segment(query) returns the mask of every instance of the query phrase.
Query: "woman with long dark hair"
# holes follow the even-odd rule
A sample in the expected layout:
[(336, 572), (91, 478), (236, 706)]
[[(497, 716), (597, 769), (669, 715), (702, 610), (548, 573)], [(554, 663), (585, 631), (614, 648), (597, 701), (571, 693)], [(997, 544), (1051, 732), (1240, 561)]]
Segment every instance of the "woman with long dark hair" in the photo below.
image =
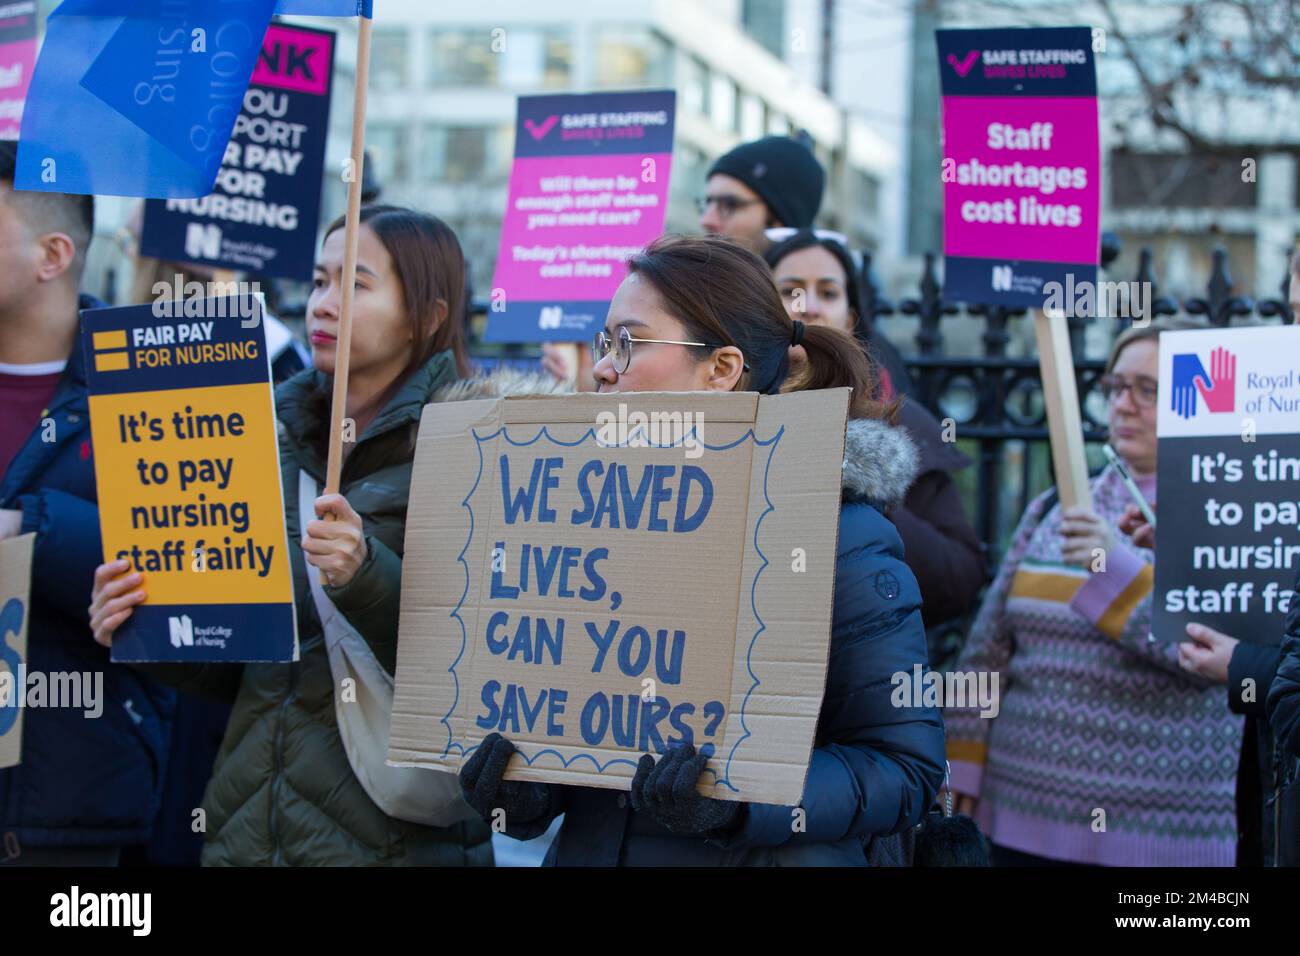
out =
[[(299, 514), (300, 473), (324, 485), (344, 252), (343, 220), (329, 226), (317, 263), (306, 319), (313, 365), (277, 389), (281, 463), (301, 658), (295, 663), (172, 665), (149, 668), (177, 687), (233, 701), (233, 713), (203, 802), (207, 822), (204, 865), (486, 865), (492, 862), (488, 828), (477, 819), (437, 828), (402, 822), (381, 810), (354, 773), (339, 732), (335, 708), (336, 685), (308, 575), (326, 574), (325, 593), (388, 674), (394, 673), (405, 519), (416, 433), (423, 406), (468, 373), (464, 330), (466, 273), (461, 247), (453, 231), (438, 219), (406, 209), (372, 205), (362, 210), (346, 408), (356, 439), (346, 443), (339, 493), (314, 498), (314, 514)], [(147, 581), (122, 560), (98, 568), (91, 614), (95, 639), (105, 645), (145, 595)]]

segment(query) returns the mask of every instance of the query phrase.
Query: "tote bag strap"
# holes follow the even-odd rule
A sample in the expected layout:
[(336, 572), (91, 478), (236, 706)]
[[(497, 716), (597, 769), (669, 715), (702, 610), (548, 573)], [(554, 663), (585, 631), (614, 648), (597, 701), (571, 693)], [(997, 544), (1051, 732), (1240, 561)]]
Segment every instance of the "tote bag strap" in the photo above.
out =
[[(389, 816), (423, 825), (446, 826), (474, 817), (474, 811), (464, 802), (456, 774), (419, 768), (390, 767), (386, 759), (394, 693), (394, 679), (378, 662), (363, 636), (353, 627), (325, 593), (316, 569), (308, 564), (306, 575), (322, 627), (333, 682), (336, 722), (350, 766), (370, 799)], [(317, 483), (309, 474), (299, 470), (299, 506), (300, 524), (313, 517)]]

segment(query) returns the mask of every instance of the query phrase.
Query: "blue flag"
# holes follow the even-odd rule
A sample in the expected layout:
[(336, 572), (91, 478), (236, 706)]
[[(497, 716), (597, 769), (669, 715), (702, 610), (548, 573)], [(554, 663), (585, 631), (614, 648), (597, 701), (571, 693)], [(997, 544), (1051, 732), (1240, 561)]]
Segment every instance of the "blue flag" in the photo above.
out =
[(198, 198), (211, 193), (272, 15), (370, 16), (372, 0), (137, 0), (65, 0), (48, 18), (46, 35), (32, 78), (23, 115), (14, 188), (39, 191), (161, 198)]
[(277, 15), (290, 15), (340, 17), (350, 17), (361, 16), (373, 19), (373, 0), (280, 0), (275, 11)]

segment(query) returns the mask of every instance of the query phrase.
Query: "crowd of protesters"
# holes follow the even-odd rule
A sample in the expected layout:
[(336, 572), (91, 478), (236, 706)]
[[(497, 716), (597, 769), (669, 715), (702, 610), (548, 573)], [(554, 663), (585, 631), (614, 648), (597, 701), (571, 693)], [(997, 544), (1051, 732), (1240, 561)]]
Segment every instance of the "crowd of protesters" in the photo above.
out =
[[(1242, 865), (1293, 862), (1300, 837), (1294, 767), (1300, 759), (1300, 611), (1295, 601), (1273, 635), (1226, 635), (1192, 624), (1182, 644), (1149, 640), (1155, 539), (1112, 465), (1093, 477), (1091, 508), (1063, 507), (1054, 488), (1032, 501), (997, 569), (989, 569), (953, 476), (970, 464), (933, 414), (913, 398), (906, 364), (863, 309), (859, 263), (844, 236), (816, 228), (826, 175), (809, 149), (794, 138), (770, 137), (734, 148), (711, 166), (700, 202), (700, 236), (662, 236), (633, 257), (589, 353), (574, 367), (551, 345), (537, 375), (475, 375), (467, 351), (467, 270), (457, 235), (434, 215), (370, 203), (361, 218), (346, 414), (357, 423), (337, 494), (316, 495), (324, 476), (344, 255), (342, 222), (331, 224), (319, 249), (303, 344), (284, 342), (276, 402), (301, 659), (291, 664), (111, 665), (108, 648), (150, 584), (125, 561), (103, 563), (78, 311), (97, 304), (80, 290), (95, 214), (91, 197), (13, 191), (15, 149), (0, 143), (0, 538), (35, 532), (29, 651), (32, 670), (103, 672), (108, 703), (101, 721), (56, 708), (28, 713), (21, 765), (0, 772), (0, 865), (118, 865), (167, 829), (186, 829), (199, 811), (204, 865), (491, 865), (497, 812), (511, 837), (531, 840), (553, 830), (546, 862), (557, 865)], [(504, 779), (515, 743), (492, 733), (459, 771), (465, 819), (444, 828), (410, 823), (384, 813), (355, 776), (339, 733), (320, 601), (327, 599), (389, 674), (395, 670), (406, 510), (419, 414), (426, 403), (561, 390), (576, 378), (575, 387), (596, 392), (753, 391), (765, 394), (850, 387), (827, 679), (801, 808), (708, 799), (696, 790), (709, 755), (682, 743), (641, 757), (629, 792)], [(1188, 323), (1156, 322), (1117, 338), (1102, 381), (1112, 445), (1154, 506), (1159, 333)], [(973, 709), (894, 705), (890, 676), (929, 666), (926, 629), (955, 623), (967, 632), (957, 669), (998, 675), (1001, 697), (996, 718)], [(184, 263), (139, 263), (143, 289), (152, 271), (206, 276)], [(1247, 701), (1239, 691), (1247, 677), (1262, 690)], [(884, 571), (899, 587), (871, 586)], [(52, 418), (56, 440), (37, 434)], [(323, 575), (322, 600), (308, 577)], [(180, 852), (153, 861), (188, 862)]]

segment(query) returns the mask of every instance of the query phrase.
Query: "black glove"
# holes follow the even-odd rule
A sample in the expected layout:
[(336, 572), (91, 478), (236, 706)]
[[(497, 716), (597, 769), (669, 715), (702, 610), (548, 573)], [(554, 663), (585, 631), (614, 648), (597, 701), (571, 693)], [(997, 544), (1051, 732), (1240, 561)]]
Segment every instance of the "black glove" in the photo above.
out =
[(465, 800), (486, 822), (493, 823), (494, 810), (504, 810), (506, 824), (519, 839), (528, 839), (542, 834), (551, 821), (548, 812), (551, 805), (552, 789), (549, 784), (520, 781), (504, 781), (502, 777), (516, 746), (495, 731), (484, 739), (472, 757), (463, 764), (458, 777)]
[(649, 812), (659, 823), (672, 832), (682, 834), (698, 834), (722, 829), (734, 821), (744, 805), (740, 802), (726, 801), (700, 796), (696, 790), (697, 782), (709, 759), (709, 753), (697, 754), (693, 744), (680, 744), (669, 748), (657, 763), (651, 754), (644, 754), (640, 759), (631, 787), (631, 801), (634, 809)]

